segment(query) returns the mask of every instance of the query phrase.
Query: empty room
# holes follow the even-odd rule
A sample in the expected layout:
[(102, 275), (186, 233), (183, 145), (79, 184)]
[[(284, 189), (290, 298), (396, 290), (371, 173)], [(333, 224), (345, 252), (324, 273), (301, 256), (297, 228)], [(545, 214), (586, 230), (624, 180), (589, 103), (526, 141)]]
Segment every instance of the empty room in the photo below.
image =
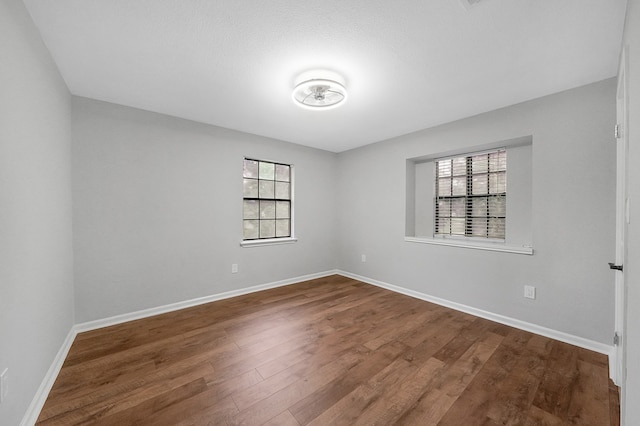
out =
[(446, 0), (368, 1), (90, 0), (0, 0), (0, 426), (35, 425), (628, 425), (640, 424), (640, 248), (640, 0)]

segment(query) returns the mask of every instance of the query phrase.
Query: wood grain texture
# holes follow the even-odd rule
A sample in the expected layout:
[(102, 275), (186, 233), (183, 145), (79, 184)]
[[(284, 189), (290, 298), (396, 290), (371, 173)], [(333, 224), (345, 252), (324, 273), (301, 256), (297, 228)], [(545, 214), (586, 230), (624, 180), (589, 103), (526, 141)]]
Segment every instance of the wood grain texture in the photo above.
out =
[(336, 275), (173, 312), (77, 335), (38, 420), (38, 425), (320, 425), (578, 425), (619, 426), (619, 390), (609, 381), (606, 356)]

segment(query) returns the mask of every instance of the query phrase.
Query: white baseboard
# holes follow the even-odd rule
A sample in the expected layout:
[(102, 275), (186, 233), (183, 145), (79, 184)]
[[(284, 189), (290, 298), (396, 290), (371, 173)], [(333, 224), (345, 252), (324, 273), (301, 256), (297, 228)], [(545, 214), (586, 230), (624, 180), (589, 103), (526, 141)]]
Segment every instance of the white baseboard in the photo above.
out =
[(609, 373), (611, 378), (615, 380), (613, 376), (615, 370), (614, 366), (615, 358), (615, 346), (605, 344), (534, 324), (498, 314), (486, 311), (419, 292), (394, 285), (367, 277), (339, 270), (338, 274), (389, 290), (398, 293), (433, 303), (466, 313), (513, 327), (560, 341), (589, 350), (607, 355), (609, 360)]
[(22, 420), (19, 426), (34, 426), (39, 415), (45, 403), (49, 393), (60, 371), (75, 338), (76, 333), (73, 327), (72, 327), (55, 357), (53, 362), (48, 370)]
[(208, 303), (270, 289), (319, 278), (339, 273), (335, 270), (321, 272), (292, 278), (283, 280), (230, 291), (161, 306), (93, 321), (77, 324), (73, 327), (77, 333), (93, 330), (119, 324), (126, 322), (175, 311)]

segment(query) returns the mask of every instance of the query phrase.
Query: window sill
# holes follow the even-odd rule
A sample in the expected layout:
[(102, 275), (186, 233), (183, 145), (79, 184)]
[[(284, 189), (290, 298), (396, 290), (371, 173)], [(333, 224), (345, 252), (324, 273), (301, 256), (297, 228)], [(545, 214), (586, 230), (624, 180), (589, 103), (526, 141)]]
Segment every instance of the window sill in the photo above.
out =
[(527, 255), (533, 255), (533, 247), (526, 247), (512, 246), (501, 243), (482, 242), (463, 240), (440, 239), (424, 237), (405, 237), (405, 241), (409, 242), (425, 244), (438, 245), (457, 247), (482, 250), (503, 252)]
[(251, 247), (266, 246), (275, 245), (288, 244), (297, 242), (297, 238), (291, 237), (287, 238), (278, 238), (255, 240), (251, 240), (239, 242), (242, 247)]

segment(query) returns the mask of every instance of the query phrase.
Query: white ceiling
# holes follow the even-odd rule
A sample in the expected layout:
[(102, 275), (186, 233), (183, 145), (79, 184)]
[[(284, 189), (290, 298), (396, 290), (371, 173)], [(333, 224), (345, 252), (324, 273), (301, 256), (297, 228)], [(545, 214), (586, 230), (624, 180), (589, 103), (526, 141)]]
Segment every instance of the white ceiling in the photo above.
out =
[[(615, 76), (621, 44), (626, 0), (484, 0), (467, 10), (460, 0), (270, 0), (24, 0), (72, 94), (103, 100), (337, 152)], [(294, 105), (291, 96), (295, 78), (302, 72), (317, 68), (326, 69), (342, 74), (350, 97), (342, 107), (326, 111), (309, 111)]]

